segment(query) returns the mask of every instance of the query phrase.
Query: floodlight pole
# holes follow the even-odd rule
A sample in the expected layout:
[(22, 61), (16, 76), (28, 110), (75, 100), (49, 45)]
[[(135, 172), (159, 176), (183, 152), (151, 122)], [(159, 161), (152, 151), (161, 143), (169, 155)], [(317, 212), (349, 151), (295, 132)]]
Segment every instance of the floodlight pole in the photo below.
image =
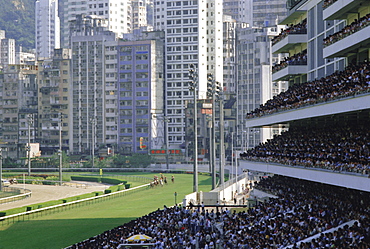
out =
[[(220, 127), (219, 125), (220, 131), (220, 174), (220, 183), (221, 185), (224, 181), (224, 174), (225, 156), (224, 137), (224, 107), (223, 94), (222, 90), (221, 90), (219, 94), (219, 102), (220, 120)], [(222, 89), (222, 85), (221, 88)]]
[(197, 125), (197, 85), (196, 83), (194, 90), (194, 164), (193, 168), (194, 172), (193, 182), (194, 182), (193, 190), (194, 192), (198, 192), (198, 143), (197, 145), (198, 141), (197, 136), (198, 136)]
[(190, 78), (189, 86), (189, 90), (194, 92), (193, 96), (194, 98), (194, 109), (193, 122), (194, 136), (194, 148), (193, 155), (194, 153), (193, 160), (194, 158), (193, 165), (193, 191), (198, 193), (198, 142), (197, 138), (198, 134), (197, 129), (197, 97), (198, 79), (196, 71), (194, 64), (190, 64), (189, 69), (189, 80)]

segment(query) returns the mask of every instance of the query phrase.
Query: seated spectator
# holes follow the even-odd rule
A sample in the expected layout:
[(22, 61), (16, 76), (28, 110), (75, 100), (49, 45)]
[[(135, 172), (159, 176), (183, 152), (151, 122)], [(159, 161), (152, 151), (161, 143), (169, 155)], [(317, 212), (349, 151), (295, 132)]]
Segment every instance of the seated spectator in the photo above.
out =
[[(370, 236), (369, 207), (370, 196), (368, 192), (364, 192), (276, 175), (272, 177), (264, 178), (256, 185), (258, 189), (274, 194), (277, 198), (272, 198), (265, 202), (260, 202), (254, 207), (242, 212), (233, 212), (211, 213), (177, 207), (166, 208), (156, 211), (111, 230), (69, 247), (70, 248), (116, 248), (132, 234), (143, 233), (152, 237), (155, 249), (172, 248), (230, 248), (234, 249), (241, 248), (281, 248), (293, 245), (293, 248), (306, 248), (311, 244), (319, 248), (324, 248), (328, 244), (338, 246), (334, 248), (370, 248)], [(311, 242), (299, 243), (304, 239), (308, 238), (320, 234), (316, 239), (307, 240)], [(356, 220), (353, 226), (343, 225), (342, 229), (337, 226)], [(325, 233), (329, 229), (334, 229), (332, 233)]]
[(337, 1), (338, 0), (324, 0), (323, 6), (324, 10), (326, 8)]
[(282, 29), (280, 34), (272, 39), (272, 45), (273, 45), (282, 40), (289, 34), (303, 34), (307, 33), (307, 19), (304, 19), (302, 22), (295, 25), (291, 24), (288, 28), (284, 29)]
[(301, 52), (290, 57), (288, 57), (284, 58), (284, 60), (278, 64), (273, 66), (272, 68), (272, 72), (274, 73), (282, 69), (283, 69), (289, 65), (307, 65), (307, 50), (305, 50)]

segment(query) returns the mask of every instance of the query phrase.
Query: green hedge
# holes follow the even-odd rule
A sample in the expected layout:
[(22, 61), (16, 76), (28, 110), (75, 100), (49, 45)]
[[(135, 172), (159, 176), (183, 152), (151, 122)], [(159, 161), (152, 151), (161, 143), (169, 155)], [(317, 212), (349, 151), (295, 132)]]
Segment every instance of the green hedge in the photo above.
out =
[(101, 177), (89, 176), (71, 176), (71, 180), (80, 181), (98, 182), (102, 181), (101, 180)]
[(126, 184), (127, 182), (127, 181), (114, 178), (103, 177), (97, 176), (71, 176), (71, 180), (80, 181), (98, 182), (114, 185), (122, 184)]
[(123, 180), (112, 178), (108, 178), (102, 177), (101, 180), (102, 184), (103, 183), (115, 185), (122, 184), (120, 183), (125, 184), (128, 182)]

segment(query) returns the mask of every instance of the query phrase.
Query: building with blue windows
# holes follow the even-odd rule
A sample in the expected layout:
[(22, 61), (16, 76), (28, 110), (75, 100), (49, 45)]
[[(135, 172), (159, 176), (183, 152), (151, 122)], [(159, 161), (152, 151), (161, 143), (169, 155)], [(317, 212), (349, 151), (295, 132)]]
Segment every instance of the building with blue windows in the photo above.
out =
[(119, 126), (118, 131), (118, 150), (124, 154), (139, 153), (148, 153), (150, 149), (159, 149), (163, 148), (165, 142), (163, 125), (158, 124), (165, 121), (164, 110), (164, 103), (163, 99), (164, 93), (163, 66), (163, 41), (152, 39), (137, 41), (119, 41), (117, 49), (118, 53), (118, 122)]

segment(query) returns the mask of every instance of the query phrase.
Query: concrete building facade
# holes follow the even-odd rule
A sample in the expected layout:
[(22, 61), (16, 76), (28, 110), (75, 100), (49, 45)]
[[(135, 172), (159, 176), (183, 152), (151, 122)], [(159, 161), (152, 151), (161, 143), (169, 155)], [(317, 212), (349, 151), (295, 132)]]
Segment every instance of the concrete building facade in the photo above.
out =
[(184, 110), (187, 102), (193, 100), (194, 92), (189, 91), (188, 80), (189, 82), (188, 72), (190, 64), (194, 64), (197, 71), (198, 85), (199, 92), (197, 94), (200, 99), (206, 99), (206, 91), (207, 73), (212, 73), (217, 81), (222, 82), (223, 63), (222, 28), (222, 1), (177, 1), (159, 2), (155, 2), (154, 20), (155, 30), (161, 30), (165, 32), (165, 58), (166, 62), (165, 75), (165, 110), (166, 114), (169, 118), (168, 123), (168, 132), (169, 146), (175, 148), (185, 148), (185, 115)]
[(60, 48), (60, 22), (58, 12), (58, 0), (37, 0), (35, 3), (35, 37), (36, 53), (36, 57), (40, 59), (51, 58), (53, 54), (55, 48)]
[(40, 149), (43, 155), (51, 155), (58, 151), (60, 144), (63, 151), (69, 152), (69, 135), (70, 131), (69, 120), (73, 116), (70, 105), (71, 95), (70, 96), (71, 88), (71, 49), (55, 49), (52, 58), (38, 61), (38, 73), (37, 77), (39, 97), (38, 108), (38, 119), (39, 129), (37, 140), (40, 144)]
[[(106, 96), (115, 96), (112, 98), (117, 98), (116, 86), (117, 76), (117, 70), (115, 65), (117, 62), (117, 54), (115, 50), (117, 43), (115, 34), (105, 29), (104, 25), (104, 19), (94, 16), (78, 16), (77, 21), (73, 24), (74, 30), (71, 37), (72, 51), (72, 88), (71, 105), (73, 105), (70, 122), (70, 151), (73, 153), (93, 153), (101, 144), (117, 143), (117, 135), (113, 135), (107, 134), (106, 128), (117, 130), (117, 118), (115, 102), (107, 99)], [(106, 48), (113, 49), (108, 54)], [(106, 69), (108, 64), (113, 68)], [(106, 101), (108, 101), (108, 105), (106, 108)]]
[(62, 19), (61, 31), (62, 39), (62, 47), (69, 47), (69, 40), (70, 22), (76, 19), (76, 15), (93, 15), (98, 16), (107, 20), (108, 24), (108, 30), (117, 33), (118, 37), (122, 36), (122, 33), (130, 33), (132, 30), (132, 23), (131, 19), (132, 15), (131, 6), (131, 1), (119, 0), (85, 1), (87, 0), (61, 0), (61, 12), (63, 16)]
[(118, 118), (119, 130), (118, 128), (119, 138), (118, 145), (121, 152), (125, 154), (136, 153), (148, 153), (152, 150), (163, 149), (165, 145), (164, 128), (165, 117), (163, 101), (164, 92), (163, 65), (163, 40), (151, 39), (153, 40), (129, 41), (119, 41), (118, 46), (118, 63), (119, 67), (118, 82), (119, 110)]
[(37, 134), (37, 127), (38, 119), (37, 110), (38, 102), (37, 104), (38, 93), (36, 77), (37, 77), (37, 66), (33, 65), (8, 65), (5, 71), (0, 76), (1, 101), (0, 105), (1, 135), (0, 139), (4, 143), (3, 147), (6, 152), (6, 157), (12, 157), (17, 159), (26, 156), (26, 145), (30, 137), (31, 142), (35, 142)]

